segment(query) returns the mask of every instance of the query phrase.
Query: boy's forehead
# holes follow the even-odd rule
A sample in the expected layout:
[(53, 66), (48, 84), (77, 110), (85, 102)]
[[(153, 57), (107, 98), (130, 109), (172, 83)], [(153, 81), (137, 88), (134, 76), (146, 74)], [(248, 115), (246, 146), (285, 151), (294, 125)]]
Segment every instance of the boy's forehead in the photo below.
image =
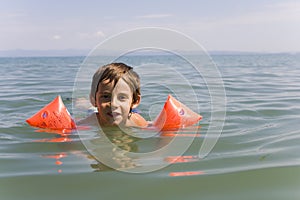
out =
[(100, 82), (100, 83), (104, 85), (112, 85), (114, 81), (110, 81), (110, 79), (106, 79)]
[(99, 83), (98, 90), (100, 92), (114, 92), (112, 91), (117, 90), (119, 92), (121, 89), (124, 92), (132, 92), (131, 89), (127, 83), (122, 79), (121, 78), (115, 86), (114, 81), (112, 81), (110, 82), (108, 78), (107, 80), (105, 80)]
[(109, 90), (113, 90), (114, 86), (114, 81), (109, 82), (111, 81), (108, 79), (100, 82), (99, 81), (98, 90), (98, 91)]
[(124, 92), (131, 92), (131, 89), (127, 83), (122, 79), (120, 79), (116, 85), (114, 89), (118, 91), (120, 91), (120, 90)]

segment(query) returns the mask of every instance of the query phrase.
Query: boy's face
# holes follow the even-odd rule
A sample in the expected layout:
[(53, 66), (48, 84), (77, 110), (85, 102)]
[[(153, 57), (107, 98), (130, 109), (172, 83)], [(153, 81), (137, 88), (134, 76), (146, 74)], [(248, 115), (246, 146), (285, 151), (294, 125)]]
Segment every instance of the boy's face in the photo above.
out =
[(125, 126), (127, 121), (131, 106), (132, 106), (132, 98), (133, 94), (130, 88), (126, 82), (122, 79), (120, 79), (114, 88), (113, 82), (108, 84), (108, 80), (104, 81), (99, 85), (98, 90), (96, 94), (96, 104), (98, 111), (99, 121), (100, 125), (109, 126)]

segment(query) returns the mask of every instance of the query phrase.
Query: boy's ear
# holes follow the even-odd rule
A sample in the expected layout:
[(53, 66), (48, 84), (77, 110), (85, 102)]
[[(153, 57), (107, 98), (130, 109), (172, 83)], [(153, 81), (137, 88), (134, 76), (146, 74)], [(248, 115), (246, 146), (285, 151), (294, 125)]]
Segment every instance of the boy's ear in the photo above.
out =
[(140, 105), (141, 99), (141, 95), (138, 95), (136, 101), (132, 103), (132, 108), (134, 108), (138, 107), (139, 103)]
[(96, 101), (93, 95), (90, 94), (90, 100), (91, 104), (95, 107), (98, 107), (96, 105)]

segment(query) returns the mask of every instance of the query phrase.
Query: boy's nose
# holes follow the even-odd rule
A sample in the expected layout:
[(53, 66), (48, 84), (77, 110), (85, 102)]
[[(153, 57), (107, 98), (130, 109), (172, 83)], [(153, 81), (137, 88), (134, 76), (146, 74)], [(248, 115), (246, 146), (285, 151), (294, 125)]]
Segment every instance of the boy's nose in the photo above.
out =
[(111, 100), (111, 106), (112, 108), (117, 107), (118, 107), (118, 99), (116, 97), (112, 97)]

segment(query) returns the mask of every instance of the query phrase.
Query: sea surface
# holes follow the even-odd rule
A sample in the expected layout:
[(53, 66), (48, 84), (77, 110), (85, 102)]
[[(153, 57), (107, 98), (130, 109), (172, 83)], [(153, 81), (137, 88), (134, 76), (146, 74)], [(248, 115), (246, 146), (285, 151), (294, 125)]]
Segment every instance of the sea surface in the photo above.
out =
[[(180, 153), (156, 154), (150, 158), (137, 157), (133, 159), (126, 159), (126, 155), (110, 155), (118, 165), (108, 166), (100, 162), (95, 153), (85, 145), (101, 138), (97, 136), (97, 129), (88, 128), (77, 131), (65, 132), (33, 128), (24, 121), (59, 95), (72, 115), (77, 120), (88, 115), (88, 93), (90, 80), (96, 67), (111, 61), (110, 57), (97, 58), (93, 64), (84, 65), (85, 57), (34, 57), (0, 58), (0, 199), (7, 200), (28, 199), (32, 200), (49, 199), (79, 200), (87, 199), (162, 199), (247, 200), (298, 200), (300, 196), (300, 54), (240, 54), (224, 55), (220, 54), (210, 56), (217, 69), (199, 61), (196, 55), (184, 58), (173, 55), (136, 55), (122, 56), (116, 60), (132, 65), (141, 76), (142, 88), (142, 101), (138, 111), (148, 120), (153, 120), (162, 108), (167, 96), (171, 94), (193, 110), (201, 114), (204, 118), (196, 125), (189, 128), (154, 134), (152, 130), (134, 129), (135, 136), (123, 134), (112, 134), (110, 139), (125, 150), (142, 155), (168, 146), (175, 136), (178, 140), (174, 149), (186, 149)], [(208, 154), (202, 158), (198, 153), (206, 138), (215, 139), (216, 143)], [(219, 134), (208, 131), (214, 121), (225, 122)], [(226, 97), (213, 98), (215, 94), (212, 90), (217, 87), (222, 88)], [(226, 118), (213, 117), (212, 113), (221, 111), (226, 110)], [(223, 108), (214, 107), (214, 100), (225, 103)], [(147, 169), (147, 173), (137, 173), (143, 166)], [(101, 142), (97, 143), (99, 155), (103, 146)], [(204, 70), (213, 70), (214, 77)], [(221, 77), (216, 82), (210, 81), (217, 77)], [(192, 65), (203, 65), (200, 69)]]

